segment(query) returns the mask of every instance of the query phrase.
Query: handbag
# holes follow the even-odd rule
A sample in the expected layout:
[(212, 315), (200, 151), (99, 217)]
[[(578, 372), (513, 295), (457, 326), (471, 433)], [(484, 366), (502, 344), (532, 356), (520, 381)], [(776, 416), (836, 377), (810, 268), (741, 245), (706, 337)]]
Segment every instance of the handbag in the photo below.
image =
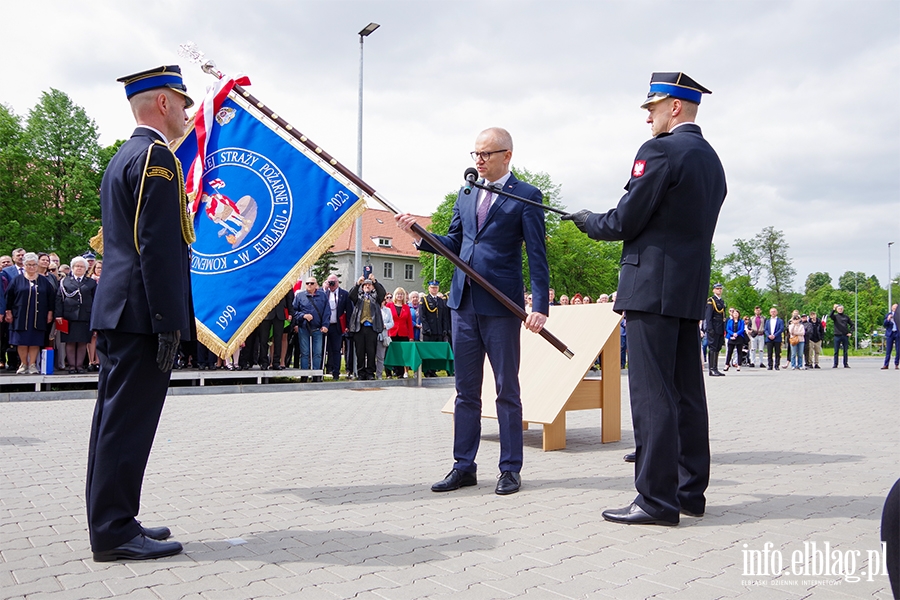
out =
[(391, 339), (390, 335), (388, 335), (386, 331), (383, 331), (378, 333), (378, 340), (384, 347), (388, 347), (391, 343)]
[(789, 341), (791, 346), (794, 346), (798, 345), (799, 341), (799, 336), (795, 336), (791, 335)]

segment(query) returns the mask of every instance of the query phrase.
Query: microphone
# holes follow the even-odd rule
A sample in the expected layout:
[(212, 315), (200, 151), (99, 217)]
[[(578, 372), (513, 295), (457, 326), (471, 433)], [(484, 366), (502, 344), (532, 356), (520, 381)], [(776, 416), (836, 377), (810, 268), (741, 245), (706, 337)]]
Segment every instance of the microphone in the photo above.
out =
[(473, 185), (477, 179), (478, 173), (475, 168), (470, 167), (465, 170), (464, 174), (464, 178), (466, 183), (464, 190), (464, 194), (469, 195), (471, 192)]

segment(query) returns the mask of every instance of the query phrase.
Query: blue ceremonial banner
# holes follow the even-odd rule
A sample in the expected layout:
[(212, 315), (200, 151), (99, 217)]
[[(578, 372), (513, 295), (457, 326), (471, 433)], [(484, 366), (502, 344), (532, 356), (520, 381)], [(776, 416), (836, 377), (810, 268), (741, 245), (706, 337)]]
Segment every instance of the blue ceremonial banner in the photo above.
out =
[(197, 242), (192, 245), (191, 276), (193, 299), (199, 341), (222, 358), (233, 353), (283, 297), (365, 208), (363, 194), (357, 187), (233, 90), (215, 97), (209, 96), (195, 118), (194, 125), (175, 150), (185, 172)]

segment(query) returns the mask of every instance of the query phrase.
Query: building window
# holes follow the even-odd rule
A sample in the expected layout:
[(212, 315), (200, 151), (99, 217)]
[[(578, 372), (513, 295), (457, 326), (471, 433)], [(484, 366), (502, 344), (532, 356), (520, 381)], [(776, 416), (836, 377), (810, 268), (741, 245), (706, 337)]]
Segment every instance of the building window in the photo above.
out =
[(412, 281), (414, 278), (414, 266), (411, 264), (406, 264), (405, 267), (405, 280), (408, 281)]
[(378, 247), (383, 248), (392, 248), (392, 238), (387, 238), (381, 237), (377, 239), (377, 243)]
[(383, 277), (386, 279), (393, 279), (393, 262), (384, 262), (384, 273)]

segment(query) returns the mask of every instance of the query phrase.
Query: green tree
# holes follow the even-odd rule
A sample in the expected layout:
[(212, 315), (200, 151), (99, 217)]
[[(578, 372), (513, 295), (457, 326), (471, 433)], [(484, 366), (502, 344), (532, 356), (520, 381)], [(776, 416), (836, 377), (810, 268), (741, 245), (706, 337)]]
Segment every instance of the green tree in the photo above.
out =
[(332, 246), (322, 254), (313, 266), (313, 275), (320, 285), (331, 275), (337, 262), (336, 258), (332, 250), (333, 246)]
[(748, 284), (755, 287), (757, 285), (763, 266), (758, 246), (755, 239), (746, 241), (739, 238), (733, 242), (735, 251), (726, 256), (722, 261), (723, 267), (729, 276), (736, 278), (740, 276), (746, 276)]
[(29, 213), (23, 217), (23, 246), (37, 250), (56, 250), (63, 258), (81, 254), (86, 248), (88, 239), (95, 234), (99, 226), (100, 149), (96, 124), (87, 115), (83, 108), (77, 105), (63, 92), (52, 89), (43, 93), (37, 105), (29, 111), (24, 134), (24, 147), (28, 155), (30, 168), (27, 177), (26, 197)]
[(788, 255), (789, 246), (784, 237), (784, 233), (771, 226), (767, 226), (753, 238), (753, 244), (759, 253), (760, 259), (767, 276), (768, 286), (775, 304), (781, 307), (787, 306), (788, 294), (791, 290), (792, 281), (796, 274), (796, 270), (792, 267), (792, 261)]
[(550, 286), (555, 289), (558, 297), (564, 294), (571, 296), (577, 293), (590, 295), (595, 301), (602, 293), (610, 294), (616, 290), (618, 282), (619, 262), (621, 255), (621, 243), (615, 242), (594, 241), (578, 230), (573, 222), (560, 222), (553, 236), (548, 237), (547, 244), (548, 262), (550, 266)]
[[(445, 235), (449, 229), (454, 204), (457, 196), (456, 191), (447, 194), (431, 216), (431, 223), (427, 229), (431, 232), (440, 235)], [(455, 266), (442, 256), (437, 256), (436, 278), (440, 283), (440, 289), (446, 293), (449, 289), (452, 276)], [(422, 252), (419, 259), (426, 271), (431, 273), (434, 263), (434, 254)]]
[(760, 306), (764, 308), (764, 314), (768, 314), (765, 305), (765, 297), (751, 284), (749, 275), (741, 275), (725, 281), (724, 286), (723, 297), (727, 306), (737, 308), (743, 316), (753, 315), (754, 306)]
[(722, 260), (717, 259), (715, 245), (711, 244), (710, 253), (711, 251), (710, 276), (710, 280), (708, 284), (708, 294), (712, 296), (713, 290), (713, 286), (717, 283), (724, 283), (726, 279), (725, 272), (727, 266), (724, 259)]
[(22, 220), (29, 212), (25, 196), (25, 177), (28, 161), (22, 145), (24, 134), (21, 118), (9, 107), (0, 103), (0, 216), (0, 240), (3, 240), (3, 247), (0, 247), (0, 254), (7, 254), (15, 247), (21, 245), (24, 235), (22, 229)]
[(857, 286), (861, 287), (865, 287), (867, 277), (865, 273), (859, 272), (846, 271), (844, 274), (839, 277), (838, 284), (839, 289), (848, 292), (856, 292)]
[(831, 276), (826, 272), (818, 272), (814, 273), (810, 273), (807, 278), (805, 285), (805, 295), (810, 296), (815, 295), (818, 290), (826, 287), (831, 288)]

